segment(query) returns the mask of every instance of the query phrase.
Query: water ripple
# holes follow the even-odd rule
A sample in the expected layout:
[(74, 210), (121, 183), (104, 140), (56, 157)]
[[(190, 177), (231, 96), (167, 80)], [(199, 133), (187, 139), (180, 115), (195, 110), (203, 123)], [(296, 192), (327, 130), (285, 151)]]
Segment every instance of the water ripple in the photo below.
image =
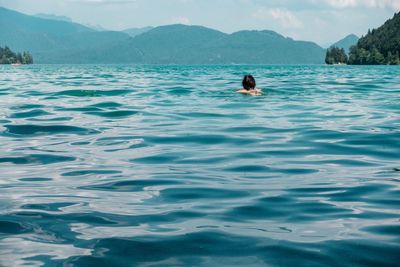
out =
[[(400, 160), (400, 79), (398, 68), (389, 66), (225, 66), (34, 65), (18, 68), (0, 65), (0, 174), (0, 266), (179, 266), (398, 266), (400, 246)], [(265, 94), (260, 97), (243, 96), (236, 93), (243, 74), (253, 73)]]
[(3, 125), (7, 129), (6, 133), (17, 135), (41, 135), (64, 134), (94, 134), (99, 132), (96, 130), (79, 127), (74, 126), (60, 125)]

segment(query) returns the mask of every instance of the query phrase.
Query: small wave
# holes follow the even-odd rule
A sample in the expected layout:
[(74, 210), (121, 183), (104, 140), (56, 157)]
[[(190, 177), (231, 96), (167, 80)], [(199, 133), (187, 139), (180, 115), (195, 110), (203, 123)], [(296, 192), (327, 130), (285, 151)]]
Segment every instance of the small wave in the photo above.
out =
[(189, 88), (185, 88), (181, 87), (183, 88), (176, 88), (170, 89), (166, 92), (168, 92), (168, 94), (173, 95), (187, 95), (192, 93), (192, 90)]
[(81, 171), (76, 171), (66, 172), (62, 173), (62, 176), (70, 177), (74, 176), (78, 176), (95, 175), (101, 175), (106, 174), (108, 175), (113, 174), (117, 174), (121, 173), (121, 171), (111, 170), (79, 170)]
[(10, 221), (6, 221), (0, 220), (0, 233), (5, 234), (12, 234), (14, 235), (19, 234), (23, 234), (29, 232), (33, 232), (32, 227), (25, 223), (22, 223)]
[(120, 118), (131, 117), (129, 116), (135, 115), (139, 113), (138, 111), (126, 110), (118, 110), (116, 111), (109, 111), (91, 112), (87, 112), (87, 114), (93, 115), (101, 117), (110, 118)]
[(325, 203), (318, 201), (304, 200), (300, 201), (296, 198), (289, 197), (280, 199), (277, 203), (274, 198), (263, 198), (249, 205), (245, 205), (233, 208), (231, 211), (227, 212), (226, 216), (233, 219), (235, 218), (248, 219), (246, 220), (253, 219), (261, 220), (282, 218), (286, 221), (298, 222), (313, 221), (317, 218), (321, 221), (324, 220), (328, 220), (332, 218), (348, 216), (352, 215), (352, 210), (341, 207), (331, 204)]
[(266, 166), (256, 165), (249, 165), (247, 166), (240, 166), (228, 168), (225, 169), (225, 171), (234, 172), (246, 173), (251, 172), (249, 173), (256, 172), (268, 172), (272, 169)]
[(31, 154), (33, 155), (29, 155), (21, 157), (4, 157), (0, 158), (0, 163), (10, 163), (18, 165), (25, 164), (51, 164), (63, 162), (74, 161), (77, 159), (74, 157), (65, 156), (50, 154)]
[(9, 116), (9, 118), (29, 118), (42, 116), (51, 115), (51, 113), (45, 111), (40, 109), (36, 109), (26, 112), (20, 112), (14, 113)]
[(96, 184), (82, 187), (82, 189), (90, 190), (94, 190), (109, 191), (109, 190), (121, 192), (132, 192), (143, 191), (145, 187), (164, 186), (176, 185), (180, 184), (180, 182), (172, 180), (165, 180), (154, 179), (150, 180), (141, 180), (121, 181), (113, 182), (102, 184)]
[(79, 204), (78, 203), (72, 202), (55, 202), (57, 203), (52, 203), (30, 204), (26, 204), (21, 206), (21, 209), (30, 210), (39, 210), (56, 212), (57, 211), (62, 211), (63, 208), (69, 207), (75, 205)]
[(230, 189), (199, 187), (192, 187), (188, 188), (171, 188), (160, 191), (160, 197), (165, 201), (174, 203), (175, 202), (188, 202), (196, 200), (203, 200), (208, 201), (214, 199), (218, 199), (222, 200), (242, 198), (246, 197), (250, 195), (250, 193), (245, 191), (239, 190)]
[(53, 94), (53, 96), (57, 96), (57, 97), (61, 96), (82, 97), (96, 97), (115, 96), (119, 96), (126, 95), (132, 92), (133, 91), (127, 90), (63, 90), (65, 91), (58, 92)]
[(251, 138), (235, 137), (225, 136), (227, 135), (209, 134), (200, 135), (198, 134), (192, 134), (185, 136), (149, 136), (145, 138), (145, 141), (151, 143), (159, 144), (182, 143), (190, 143), (208, 145), (223, 144), (227, 144), (248, 145), (257, 142), (257, 141)]
[(383, 225), (366, 227), (362, 229), (364, 231), (376, 234), (390, 236), (400, 236), (400, 225), (394, 222), (394, 224), (390, 225)]
[(92, 107), (101, 108), (118, 108), (122, 106), (122, 104), (115, 102), (102, 102), (95, 104), (91, 105)]
[(95, 107), (89, 106), (87, 107), (81, 107), (65, 108), (60, 108), (56, 110), (59, 111), (70, 111), (86, 113), (93, 112), (97, 112), (102, 111), (102, 109)]
[(45, 182), (52, 181), (52, 179), (50, 178), (34, 177), (29, 177), (27, 178), (20, 178), (19, 181), (26, 182)]
[(17, 110), (30, 109), (38, 109), (45, 108), (45, 106), (40, 104), (22, 104), (24, 105), (19, 105), (11, 107), (11, 109)]
[(94, 134), (99, 133), (99, 131), (80, 127), (63, 125), (5, 125), (6, 133), (10, 134), (19, 135), (43, 135), (64, 134)]

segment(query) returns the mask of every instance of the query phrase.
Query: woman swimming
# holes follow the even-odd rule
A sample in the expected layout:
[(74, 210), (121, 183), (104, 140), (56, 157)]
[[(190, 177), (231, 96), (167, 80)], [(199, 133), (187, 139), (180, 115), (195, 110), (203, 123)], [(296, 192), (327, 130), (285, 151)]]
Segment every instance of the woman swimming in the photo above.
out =
[(258, 96), (262, 94), (262, 92), (260, 89), (256, 88), (256, 82), (253, 76), (251, 75), (245, 75), (242, 82), (243, 89), (237, 91), (238, 93), (247, 94), (251, 95)]

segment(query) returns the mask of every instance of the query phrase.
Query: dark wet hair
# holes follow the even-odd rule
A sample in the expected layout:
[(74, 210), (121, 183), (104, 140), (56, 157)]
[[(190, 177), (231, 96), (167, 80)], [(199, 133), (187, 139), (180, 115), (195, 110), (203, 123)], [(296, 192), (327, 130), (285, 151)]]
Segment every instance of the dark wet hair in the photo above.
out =
[(256, 87), (256, 82), (253, 76), (251, 75), (245, 75), (242, 82), (243, 88), (247, 90), (255, 89)]

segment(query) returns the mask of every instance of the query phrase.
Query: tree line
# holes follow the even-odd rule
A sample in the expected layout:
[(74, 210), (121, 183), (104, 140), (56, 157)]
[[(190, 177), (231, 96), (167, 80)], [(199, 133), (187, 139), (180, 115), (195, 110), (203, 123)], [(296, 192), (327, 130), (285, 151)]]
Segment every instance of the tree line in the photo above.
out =
[(344, 49), (343, 48), (339, 48), (335, 46), (331, 47), (327, 50), (327, 51), (325, 60), (326, 64), (332, 65), (333, 64), (347, 64), (348, 62), (348, 57)]
[(350, 48), (350, 52), (348, 57), (343, 49), (340, 49), (336, 47), (332, 47), (327, 50), (325, 63), (330, 64), (341, 64), (339, 63), (354, 65), (400, 65), (400, 12), (395, 14), (393, 18), (385, 22), (385, 24), (377, 29), (370, 30), (367, 35), (359, 39), (358, 43)]
[(0, 64), (33, 64), (33, 59), (32, 55), (28, 52), (18, 53), (13, 52), (9, 47), (5, 46), (4, 48), (0, 47)]

